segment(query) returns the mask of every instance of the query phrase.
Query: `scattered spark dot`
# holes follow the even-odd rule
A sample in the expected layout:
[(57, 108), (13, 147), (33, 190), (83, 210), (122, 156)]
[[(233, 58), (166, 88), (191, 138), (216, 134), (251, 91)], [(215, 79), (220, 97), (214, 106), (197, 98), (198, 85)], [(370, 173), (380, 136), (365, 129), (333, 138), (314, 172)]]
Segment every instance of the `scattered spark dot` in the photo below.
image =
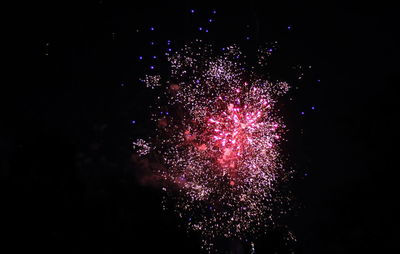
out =
[[(161, 76), (159, 75), (144, 75), (146, 76), (142, 79), (139, 80), (143, 82), (146, 84), (146, 87), (154, 89), (156, 87), (157, 87), (161, 86), (160, 79), (161, 81)], [(153, 67), (154, 69), (154, 66)]]
[(149, 143), (142, 139), (139, 139), (133, 142), (133, 147), (137, 153), (141, 156), (147, 155), (150, 151), (151, 149), (151, 145), (150, 147)]

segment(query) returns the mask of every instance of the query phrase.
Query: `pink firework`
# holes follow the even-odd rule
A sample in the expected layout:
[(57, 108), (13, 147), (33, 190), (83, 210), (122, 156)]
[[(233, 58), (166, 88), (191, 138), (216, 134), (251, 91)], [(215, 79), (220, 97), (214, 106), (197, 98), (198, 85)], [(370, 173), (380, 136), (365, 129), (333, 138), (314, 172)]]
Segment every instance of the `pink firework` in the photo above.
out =
[(271, 82), (265, 79), (243, 61), (244, 57), (238, 48), (234, 46), (226, 48), (221, 55), (214, 52), (211, 46), (203, 46), (198, 43), (187, 46), (169, 58), (171, 65), (171, 74), (166, 86), (167, 105), (168, 115), (153, 114), (153, 119), (158, 125), (158, 135), (149, 144), (151, 152), (161, 156), (163, 167), (156, 172), (164, 181), (166, 194), (174, 200), (174, 210), (187, 222), (188, 228), (201, 233), (207, 241), (219, 237), (244, 239), (255, 234), (261, 229), (274, 223), (274, 210), (279, 209), (276, 204), (282, 201), (277, 193), (277, 187), (290, 173), (284, 169), (280, 146), (284, 136), (285, 127), (276, 108), (277, 100), (288, 91), (289, 87), (286, 82)]

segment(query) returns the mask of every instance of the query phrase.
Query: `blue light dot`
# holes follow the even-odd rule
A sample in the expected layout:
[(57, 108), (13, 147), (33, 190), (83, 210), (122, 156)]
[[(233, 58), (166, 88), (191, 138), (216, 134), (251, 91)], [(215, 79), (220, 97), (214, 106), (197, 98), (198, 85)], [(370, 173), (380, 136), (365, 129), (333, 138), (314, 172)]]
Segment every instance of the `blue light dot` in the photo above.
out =
[(214, 21), (211, 19), (208, 20), (210, 23)]
[(207, 29), (204, 31), (207, 33), (210, 31)]
[(318, 79), (317, 82), (318, 82), (322, 81)]
[(150, 42), (151, 46), (152, 45), (156, 44), (154, 42)]
[(150, 30), (153, 31), (154, 31), (154, 27), (150, 27)]
[(191, 9), (190, 12), (193, 13), (196, 11), (193, 9)]
[(131, 121), (132, 124), (136, 124), (136, 121), (134, 120)]
[(171, 52), (173, 50), (170, 48), (168, 48), (168, 51)]
[(201, 27), (199, 27), (199, 31), (202, 31), (203, 28)]
[(290, 29), (293, 27), (289, 26), (287, 28), (288, 30), (292, 30)]
[(139, 56), (139, 60), (142, 60), (144, 58), (141, 56)]
[(156, 59), (157, 57), (158, 56), (153, 56), (153, 59)]
[(166, 115), (169, 115), (169, 112), (166, 112)]
[(213, 10), (212, 13), (215, 14), (216, 14), (216, 10)]
[(250, 40), (250, 37), (246, 37), (246, 40)]
[(315, 107), (313, 106), (310, 108), (313, 110), (315, 110)]
[(151, 67), (149, 68), (153, 70), (154, 68), (154, 66), (149, 66)]
[(306, 112), (301, 112), (301, 115), (304, 115), (305, 113)]

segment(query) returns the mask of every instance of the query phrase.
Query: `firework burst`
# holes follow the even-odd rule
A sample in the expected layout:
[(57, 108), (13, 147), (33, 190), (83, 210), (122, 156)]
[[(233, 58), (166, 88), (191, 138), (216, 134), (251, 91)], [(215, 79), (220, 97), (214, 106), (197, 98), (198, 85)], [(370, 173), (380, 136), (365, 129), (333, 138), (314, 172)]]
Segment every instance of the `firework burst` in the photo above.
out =
[[(163, 179), (164, 190), (174, 201), (174, 209), (187, 223), (189, 229), (200, 232), (207, 242), (218, 237), (227, 238), (247, 239), (269, 225), (274, 224), (274, 211), (280, 195), (277, 195), (277, 185), (290, 174), (284, 167), (280, 146), (284, 139), (285, 127), (276, 106), (277, 100), (289, 90), (287, 82), (270, 82), (257, 72), (255, 67), (250, 67), (244, 62), (245, 57), (236, 46), (228, 47), (218, 53), (214, 52), (213, 46), (205, 46), (199, 41), (185, 47), (168, 58), (171, 68), (171, 74), (165, 84), (161, 84), (159, 78), (146, 77), (148, 87), (164, 87), (167, 100), (162, 117), (157, 111), (152, 118), (157, 123), (157, 136), (148, 142), (141, 141), (135, 143), (137, 150), (145, 156), (149, 153), (157, 154), (162, 160), (163, 167), (154, 172)], [(143, 143), (147, 147), (139, 147)]]

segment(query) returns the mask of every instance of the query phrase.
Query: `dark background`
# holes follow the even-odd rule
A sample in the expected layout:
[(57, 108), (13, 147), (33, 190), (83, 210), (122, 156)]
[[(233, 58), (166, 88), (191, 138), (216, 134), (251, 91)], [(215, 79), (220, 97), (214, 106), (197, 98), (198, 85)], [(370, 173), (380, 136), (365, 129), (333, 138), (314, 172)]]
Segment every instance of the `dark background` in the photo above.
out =
[[(398, 14), (394, 4), (339, 1), (333, 2), (246, 1), (237, 3), (193, 2), (135, 2), (103, 1), (36, 1), (32, 3), (16, 3), (15, 12), (6, 24), (13, 32), (4, 36), (15, 38), (12, 67), (16, 67), (11, 80), (3, 84), (1, 131), (0, 135), (2, 212), (3, 254), (23, 250), (60, 253), (199, 253), (199, 238), (194, 235), (187, 235), (173, 214), (161, 210), (159, 190), (141, 181), (132, 159), (131, 141), (148, 133), (148, 108), (155, 96), (141, 86), (137, 79), (144, 73), (151, 73), (147, 67), (155, 63), (155, 73), (163, 68), (162, 60), (138, 60), (138, 56), (162, 55), (162, 46), (149, 47), (148, 41), (164, 42), (167, 38), (173, 41), (173, 49), (198, 36), (222, 46), (235, 42), (251, 53), (259, 42), (277, 40), (283, 52), (277, 62), (313, 66), (311, 77), (293, 95), (294, 101), (285, 112), (293, 138), (289, 144), (292, 162), (300, 174), (292, 188), (299, 207), (287, 222), (299, 241), (289, 247), (285, 245), (280, 232), (273, 232), (256, 240), (256, 253), (345, 253), (393, 253), (397, 238), (395, 206), (397, 200), (395, 170), (397, 125), (396, 120), (398, 99), (395, 91), (398, 81)], [(215, 22), (207, 35), (195, 30), (211, 16), (211, 10), (216, 10)], [(196, 17), (188, 13), (191, 8), (196, 9)], [(151, 25), (157, 29), (153, 33), (148, 32)]]

